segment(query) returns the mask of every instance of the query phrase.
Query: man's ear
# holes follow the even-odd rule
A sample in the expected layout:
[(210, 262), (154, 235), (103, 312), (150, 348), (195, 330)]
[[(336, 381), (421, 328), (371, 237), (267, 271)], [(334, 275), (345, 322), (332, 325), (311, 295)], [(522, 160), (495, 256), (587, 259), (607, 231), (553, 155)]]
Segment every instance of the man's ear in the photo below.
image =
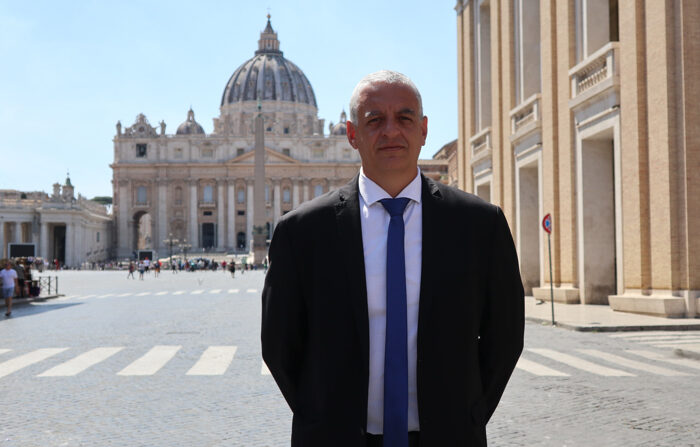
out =
[(348, 140), (350, 144), (353, 148), (357, 149), (356, 138), (356, 128), (352, 122), (348, 120), (346, 123), (346, 135)]
[(427, 137), (428, 123), (428, 117), (424, 115), (421, 125), (421, 131), (423, 139), (423, 144), (424, 146)]

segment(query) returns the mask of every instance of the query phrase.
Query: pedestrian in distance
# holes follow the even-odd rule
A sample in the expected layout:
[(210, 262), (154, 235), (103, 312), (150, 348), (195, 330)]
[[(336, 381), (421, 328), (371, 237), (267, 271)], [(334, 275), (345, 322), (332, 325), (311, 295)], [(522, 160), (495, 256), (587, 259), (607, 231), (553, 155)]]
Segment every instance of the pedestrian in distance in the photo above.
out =
[(229, 269), (232, 278), (235, 278), (236, 267), (234, 262), (232, 261), (229, 265)]
[(134, 274), (135, 267), (133, 262), (130, 262), (128, 268), (128, 273), (127, 278), (128, 280), (130, 276), (133, 279), (135, 279)]
[(0, 272), (0, 279), (2, 282), (2, 293), (5, 300), (6, 311), (4, 316), (10, 317), (12, 313), (12, 301), (13, 297), (19, 290), (19, 286), (17, 272), (12, 267), (11, 262), (6, 261), (4, 268)]
[(361, 157), (361, 170), (347, 185), (305, 203), (282, 217), (276, 226), (269, 251), (270, 262), (262, 295), (262, 356), (293, 413), (291, 446), (405, 447), (486, 446), (486, 424), (496, 408), (523, 347), (524, 295), (516, 252), (508, 224), (500, 208), (463, 191), (436, 182), (420, 173), (417, 162), (427, 135), (428, 119), (423, 113), (420, 93), (411, 79), (397, 72), (381, 71), (362, 78), (351, 95), (347, 139)]
[(146, 268), (145, 262), (141, 261), (138, 264), (139, 280), (143, 280), (144, 279), (144, 275)]

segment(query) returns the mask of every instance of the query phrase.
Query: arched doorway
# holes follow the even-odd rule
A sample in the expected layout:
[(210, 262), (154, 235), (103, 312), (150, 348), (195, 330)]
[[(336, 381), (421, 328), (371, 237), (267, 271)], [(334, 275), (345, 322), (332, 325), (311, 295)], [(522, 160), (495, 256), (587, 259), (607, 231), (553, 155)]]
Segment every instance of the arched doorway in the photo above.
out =
[(245, 249), (246, 245), (246, 236), (245, 232), (238, 232), (237, 235), (237, 247), (240, 251), (241, 250)]
[(133, 246), (135, 250), (153, 249), (154, 245), (153, 236), (153, 222), (150, 213), (143, 211), (139, 211), (134, 216), (134, 225), (133, 236), (134, 234)]

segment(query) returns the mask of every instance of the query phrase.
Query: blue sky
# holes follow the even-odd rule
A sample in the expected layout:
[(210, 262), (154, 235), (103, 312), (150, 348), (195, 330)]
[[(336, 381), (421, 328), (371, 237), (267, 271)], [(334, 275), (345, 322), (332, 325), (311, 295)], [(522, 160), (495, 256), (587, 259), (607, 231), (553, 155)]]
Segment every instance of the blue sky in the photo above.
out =
[(103, 1), (43, 1), (21, 2), (0, 0), (0, 189), (41, 190), (49, 192), (54, 181), (63, 181), (68, 170), (77, 191), (86, 196), (112, 195), (110, 163), (113, 159), (113, 139), (117, 120), (129, 127), (138, 113), (144, 113), (153, 126), (164, 119), (171, 134), (185, 118), (190, 105), (207, 133), (213, 130), (212, 118), (218, 116), (221, 96), (228, 79), (238, 66), (253, 56), (269, 10), (285, 56), (303, 70), (313, 86), (319, 107), (319, 117), (336, 123), (356, 83), (365, 74), (384, 68), (400, 71), (411, 77), (420, 88), (429, 125), (428, 139), (421, 158), (430, 158), (442, 145), (457, 137), (456, 19), (453, 0), (432, 2), (415, 0), (301, 1)]

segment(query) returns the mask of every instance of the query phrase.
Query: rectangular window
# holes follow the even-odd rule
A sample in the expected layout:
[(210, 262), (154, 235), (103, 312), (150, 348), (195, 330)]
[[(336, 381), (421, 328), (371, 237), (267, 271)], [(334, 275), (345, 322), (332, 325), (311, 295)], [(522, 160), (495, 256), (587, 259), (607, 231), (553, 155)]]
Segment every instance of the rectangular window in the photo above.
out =
[(245, 191), (241, 189), (240, 188), (237, 192), (237, 202), (240, 204), (245, 203)]
[(318, 148), (314, 148), (312, 151), (312, 154), (314, 158), (322, 158), (324, 157), (324, 153), (323, 149)]
[(212, 203), (213, 201), (213, 188), (211, 185), (207, 185), (204, 187), (203, 194), (203, 201), (206, 203)]
[(237, 156), (240, 156), (244, 154), (245, 150), (244, 148), (238, 148), (237, 151)]
[(136, 156), (139, 158), (145, 158), (147, 155), (147, 144), (139, 143), (140, 144), (136, 144)]
[(99, 244), (100, 240), (100, 232), (97, 232), (96, 235), (96, 242), (98, 242)]
[(177, 159), (182, 159), (183, 157), (183, 149), (181, 148), (176, 148), (174, 154), (174, 158)]
[(202, 158), (213, 158), (213, 150), (211, 149), (202, 149)]
[(290, 149), (288, 148), (283, 148), (282, 151), (283, 155), (290, 156)]
[(143, 204), (147, 203), (147, 190), (145, 186), (139, 186), (137, 190), (137, 203), (139, 204)]
[(212, 211), (204, 211), (203, 214), (205, 216), (212, 216)]
[(284, 127), (284, 134), (289, 134), (289, 127)]
[(243, 210), (239, 210), (238, 212), (237, 210), (237, 215), (242, 216), (246, 215), (245, 214), (245, 211)]

